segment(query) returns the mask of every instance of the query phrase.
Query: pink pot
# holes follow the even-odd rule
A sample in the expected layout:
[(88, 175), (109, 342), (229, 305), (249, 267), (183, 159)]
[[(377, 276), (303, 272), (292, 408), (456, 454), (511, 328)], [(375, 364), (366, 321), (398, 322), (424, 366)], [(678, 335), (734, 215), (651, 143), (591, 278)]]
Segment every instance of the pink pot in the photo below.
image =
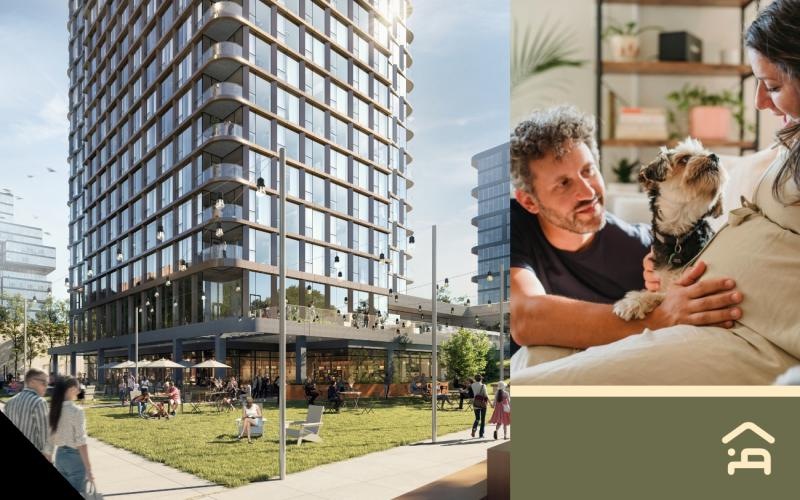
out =
[(689, 111), (689, 135), (698, 139), (715, 140), (728, 140), (730, 136), (732, 114), (729, 108), (718, 106), (696, 106)]

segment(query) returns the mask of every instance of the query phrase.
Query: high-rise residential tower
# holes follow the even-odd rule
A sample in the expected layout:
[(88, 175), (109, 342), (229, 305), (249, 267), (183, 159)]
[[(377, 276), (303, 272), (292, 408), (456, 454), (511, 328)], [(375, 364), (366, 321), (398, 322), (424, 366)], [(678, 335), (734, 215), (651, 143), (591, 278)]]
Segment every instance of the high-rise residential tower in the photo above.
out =
[(285, 148), (287, 161), (287, 314), (292, 322), (290, 378), (299, 380), (322, 373), (375, 372), (391, 364), (391, 335), (367, 340), (362, 331), (386, 325), (389, 296), (406, 291), (409, 229), (407, 223), (410, 156), (407, 152), (410, 81), (406, 72), (411, 63), (408, 46), (413, 37), (405, 25), (408, 0), (81, 1), (70, 0), (69, 38), (70, 114), (70, 246), (71, 342), (52, 351), (57, 355), (86, 356), (89, 365), (133, 357), (134, 333), (139, 332), (140, 353), (198, 360), (212, 357), (229, 362), (244, 377), (277, 372), (277, 305), (278, 150)]
[[(478, 258), (478, 275), (473, 277), (472, 281), (478, 283), (478, 303), (483, 304), (491, 302), (497, 304), (500, 299), (500, 287), (499, 272), (501, 264), (506, 275), (504, 300), (509, 300), (510, 285), (508, 278), (510, 258), (510, 155), (509, 144), (505, 143), (477, 154), (472, 159), (472, 165), (478, 172), (478, 185), (473, 191), (473, 195), (478, 201), (478, 215), (472, 219), (472, 224), (478, 228), (478, 244), (471, 250)], [(491, 271), (493, 279), (487, 279)]]

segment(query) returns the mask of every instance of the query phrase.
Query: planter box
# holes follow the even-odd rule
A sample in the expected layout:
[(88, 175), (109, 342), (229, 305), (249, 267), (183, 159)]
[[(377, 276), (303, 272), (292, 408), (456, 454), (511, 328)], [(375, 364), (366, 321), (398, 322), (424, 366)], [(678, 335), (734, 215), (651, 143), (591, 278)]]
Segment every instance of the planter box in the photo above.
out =
[(729, 108), (717, 106), (698, 106), (691, 109), (689, 113), (689, 132), (690, 136), (703, 140), (726, 140), (730, 137), (732, 113)]

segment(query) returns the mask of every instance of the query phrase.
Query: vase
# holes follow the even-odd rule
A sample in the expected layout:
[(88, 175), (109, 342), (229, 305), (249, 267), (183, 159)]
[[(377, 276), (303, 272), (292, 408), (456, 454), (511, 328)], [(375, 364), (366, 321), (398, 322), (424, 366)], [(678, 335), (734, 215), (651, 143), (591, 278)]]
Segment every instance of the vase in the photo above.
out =
[(696, 106), (691, 109), (689, 113), (689, 135), (698, 139), (713, 140), (726, 140), (730, 137), (731, 121), (732, 116), (730, 108), (719, 106)]
[(638, 37), (629, 35), (614, 35), (609, 38), (609, 42), (611, 53), (611, 60), (619, 62), (628, 62), (635, 61), (639, 54), (639, 50), (640, 46)]

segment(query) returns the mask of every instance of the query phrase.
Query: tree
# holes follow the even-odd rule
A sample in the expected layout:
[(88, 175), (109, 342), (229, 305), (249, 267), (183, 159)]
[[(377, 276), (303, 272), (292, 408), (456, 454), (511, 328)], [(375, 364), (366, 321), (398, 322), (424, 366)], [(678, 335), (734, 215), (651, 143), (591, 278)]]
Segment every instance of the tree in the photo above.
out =
[(437, 301), (440, 302), (447, 303), (464, 305), (468, 298), (466, 295), (455, 297), (453, 297), (448, 283), (448, 285), (442, 285), (437, 288)]
[(442, 361), (447, 370), (449, 376), (461, 380), (483, 372), (486, 368), (487, 358), (491, 345), (487, 335), (483, 333), (462, 328), (441, 346)]
[[(45, 353), (47, 349), (66, 342), (68, 334), (68, 307), (65, 301), (54, 300), (49, 296), (41, 305), (41, 309), (28, 322), (26, 336), (24, 325), (24, 301), (21, 296), (17, 295), (12, 297), (0, 297), (0, 338), (7, 338), (13, 342), (13, 350), (15, 361), (15, 374), (21, 365), (29, 365), (39, 356)], [(27, 360), (22, 360), (25, 350), (23, 343), (27, 336)]]
[(4, 338), (12, 341), (13, 345), (12, 349), (14, 357), (14, 373), (17, 374), (23, 352), (23, 327), (24, 305), (23, 300), (19, 294), (14, 296), (4, 296), (0, 297), (0, 338)]

